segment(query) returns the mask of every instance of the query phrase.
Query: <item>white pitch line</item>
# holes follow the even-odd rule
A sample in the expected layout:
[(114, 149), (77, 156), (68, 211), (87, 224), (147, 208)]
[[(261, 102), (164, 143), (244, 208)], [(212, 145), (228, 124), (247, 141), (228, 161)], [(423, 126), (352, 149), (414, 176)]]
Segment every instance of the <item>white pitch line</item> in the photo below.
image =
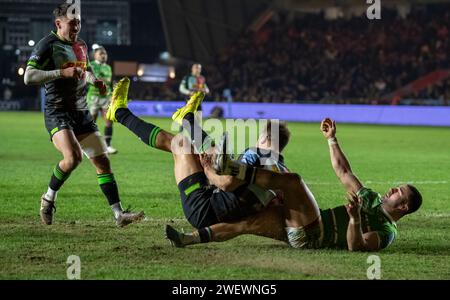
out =
[[(367, 180), (369, 181), (363, 181), (363, 183), (368, 184), (391, 184), (395, 185), (408, 183), (409, 184), (431, 185), (448, 184), (449, 182), (445, 180), (437, 181), (431, 181), (427, 180), (421, 181), (373, 181)], [(312, 185), (342, 185), (338, 181), (334, 182), (311, 182), (305, 181), (307, 184)]]
[(426, 214), (422, 214), (427, 217), (440, 218), (450, 218), (450, 213), (424, 213)]

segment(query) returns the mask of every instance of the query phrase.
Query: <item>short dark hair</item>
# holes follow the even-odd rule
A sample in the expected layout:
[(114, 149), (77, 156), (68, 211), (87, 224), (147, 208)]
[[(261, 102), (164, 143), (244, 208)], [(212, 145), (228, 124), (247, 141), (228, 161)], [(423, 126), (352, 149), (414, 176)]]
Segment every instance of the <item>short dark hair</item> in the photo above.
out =
[(55, 19), (61, 17), (67, 16), (67, 12), (70, 7), (73, 4), (70, 4), (66, 2), (63, 3), (59, 5), (53, 10), (53, 14)]
[(405, 214), (411, 214), (415, 212), (421, 207), (422, 203), (422, 196), (421, 194), (416, 187), (412, 186), (414, 185), (407, 184), (407, 186), (409, 189), (411, 193), (409, 197), (408, 210), (409, 211)]
[(291, 134), (287, 126), (287, 122), (268, 120), (267, 125), (263, 132), (265, 134), (271, 139), (272, 139), (271, 134), (272, 124), (277, 123), (278, 124), (279, 132), (278, 131), (279, 137), (279, 152), (282, 152), (289, 142)]

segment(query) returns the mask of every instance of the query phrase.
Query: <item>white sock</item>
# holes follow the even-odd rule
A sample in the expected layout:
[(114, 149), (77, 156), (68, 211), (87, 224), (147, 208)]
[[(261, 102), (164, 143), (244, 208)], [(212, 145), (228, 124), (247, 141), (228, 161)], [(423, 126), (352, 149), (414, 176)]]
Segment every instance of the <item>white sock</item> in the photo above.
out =
[(44, 197), (46, 200), (50, 201), (55, 202), (57, 197), (57, 191), (55, 191), (49, 187)]
[(116, 203), (112, 205), (111, 204), (111, 208), (114, 214), (116, 220), (123, 211), (122, 207), (120, 202), (119, 202), (117, 203)]

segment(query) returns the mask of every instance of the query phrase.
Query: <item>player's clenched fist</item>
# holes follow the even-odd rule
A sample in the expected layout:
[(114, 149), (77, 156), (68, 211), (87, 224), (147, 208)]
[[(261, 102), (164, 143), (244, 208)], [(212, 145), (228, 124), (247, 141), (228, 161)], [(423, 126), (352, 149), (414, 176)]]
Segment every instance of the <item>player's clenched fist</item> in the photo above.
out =
[(321, 123), (321, 130), (326, 139), (334, 138), (336, 134), (336, 122), (329, 118), (325, 118)]
[(67, 67), (69, 68), (61, 69), (61, 74), (63, 78), (73, 78), (78, 80), (82, 78), (84, 74), (84, 72), (81, 68), (77, 67)]

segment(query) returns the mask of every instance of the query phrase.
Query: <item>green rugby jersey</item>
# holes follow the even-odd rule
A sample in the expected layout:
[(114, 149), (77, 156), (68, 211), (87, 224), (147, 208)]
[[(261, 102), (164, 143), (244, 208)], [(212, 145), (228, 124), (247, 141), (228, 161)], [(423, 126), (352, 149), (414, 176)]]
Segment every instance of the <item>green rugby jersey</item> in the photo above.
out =
[[(31, 56), (26, 64), (40, 70), (49, 71), (58, 69), (62, 69), (70, 67), (78, 67), (86, 71), (89, 66), (88, 49), (85, 42), (80, 39), (73, 43), (61, 40), (53, 30), (48, 36), (39, 41), (33, 50)], [(53, 108), (72, 110), (87, 110), (86, 99), (86, 79), (77, 80), (72, 78), (59, 78), (45, 84), (46, 98), (45, 105), (47, 109), (55, 109)]]
[[(105, 84), (107, 88), (107, 92), (106, 95), (101, 96), (104, 97), (109, 97), (111, 96), (112, 88), (112, 69), (109, 65), (105, 63), (103, 64), (96, 61), (92, 61), (94, 62), (91, 62), (91, 67), (94, 74), (97, 79), (102, 80)], [(88, 97), (93, 96), (100, 96), (100, 93), (99, 89), (92, 85), (89, 85), (88, 93)]]
[[(388, 247), (395, 239), (397, 235), (397, 225), (392, 219), (384, 210), (381, 205), (381, 195), (367, 188), (363, 187), (356, 195), (362, 199), (361, 220), (361, 224), (363, 233), (374, 231), (378, 233), (380, 240), (380, 248), (382, 249)], [(347, 230), (349, 221), (349, 217), (347, 212), (345, 206), (341, 206), (331, 209), (321, 210), (321, 215), (324, 228), (324, 237), (322, 247), (327, 248), (348, 248), (347, 241)]]

